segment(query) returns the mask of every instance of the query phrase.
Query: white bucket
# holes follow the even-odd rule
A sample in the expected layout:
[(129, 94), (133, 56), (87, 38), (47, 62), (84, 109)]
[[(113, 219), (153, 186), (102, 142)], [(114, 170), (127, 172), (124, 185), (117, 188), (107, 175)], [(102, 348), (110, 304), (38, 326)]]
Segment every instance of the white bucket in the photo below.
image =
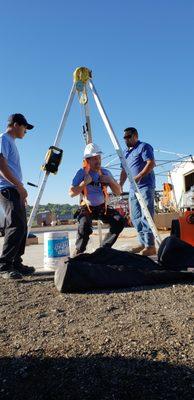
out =
[(69, 247), (69, 243), (68, 232), (64, 231), (55, 231), (51, 232), (48, 232), (44, 233), (44, 266), (45, 268), (49, 268), (54, 270), (58, 267), (63, 267), (65, 262), (68, 258), (70, 254)]

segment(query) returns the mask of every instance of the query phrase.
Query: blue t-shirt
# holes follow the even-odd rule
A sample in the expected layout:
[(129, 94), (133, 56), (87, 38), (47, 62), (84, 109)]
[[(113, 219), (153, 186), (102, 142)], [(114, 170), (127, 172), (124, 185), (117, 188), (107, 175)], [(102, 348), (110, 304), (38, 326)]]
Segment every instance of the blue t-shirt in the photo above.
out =
[[(104, 203), (104, 195), (102, 190), (102, 186), (99, 180), (100, 179), (100, 175), (96, 172), (92, 171), (88, 171), (93, 180), (92, 181), (88, 186), (87, 184), (87, 198), (89, 205), (93, 206), (97, 206)], [(83, 181), (86, 174), (85, 170), (82, 167), (76, 174), (72, 182), (72, 186), (77, 186)], [(103, 175), (108, 175), (112, 177), (113, 178), (112, 174), (106, 169), (101, 167), (101, 171)], [(81, 195), (82, 199), (83, 195)]]
[[(133, 177), (134, 177), (139, 174), (139, 173), (145, 166), (147, 161), (150, 160), (154, 160), (154, 154), (152, 146), (147, 143), (141, 142), (142, 141), (137, 141), (136, 145), (133, 147), (124, 151), (124, 155), (126, 159), (129, 168)], [(151, 172), (142, 178), (141, 179), (137, 184), (139, 188), (140, 189), (144, 187), (155, 188), (155, 175), (153, 169)], [(134, 191), (134, 188), (132, 183), (130, 186), (130, 192)]]
[[(0, 152), (6, 160), (9, 168), (12, 173), (16, 179), (17, 178), (21, 183), (22, 181), (22, 173), (20, 163), (20, 159), (18, 150), (15, 143), (15, 139), (8, 133), (7, 132), (0, 135)], [(0, 190), (1, 190), (8, 187), (14, 187), (14, 185), (8, 181), (1, 175), (1, 170), (0, 173)]]

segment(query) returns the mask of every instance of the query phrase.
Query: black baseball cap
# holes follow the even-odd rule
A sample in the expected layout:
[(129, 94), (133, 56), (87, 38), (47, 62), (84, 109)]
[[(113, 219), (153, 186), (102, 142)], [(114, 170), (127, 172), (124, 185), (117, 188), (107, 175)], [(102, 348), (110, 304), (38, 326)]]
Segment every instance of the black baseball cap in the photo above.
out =
[(34, 127), (33, 125), (29, 124), (24, 116), (25, 115), (23, 115), (19, 113), (14, 113), (16, 114), (11, 114), (8, 119), (8, 125), (13, 125), (15, 123), (19, 123), (17, 124), (26, 126), (26, 129), (29, 130), (33, 129)]

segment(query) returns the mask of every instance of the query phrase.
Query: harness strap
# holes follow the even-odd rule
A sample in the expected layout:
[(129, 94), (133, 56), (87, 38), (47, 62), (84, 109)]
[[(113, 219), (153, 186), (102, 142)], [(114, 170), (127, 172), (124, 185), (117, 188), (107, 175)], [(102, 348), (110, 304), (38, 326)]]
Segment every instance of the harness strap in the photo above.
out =
[[(87, 188), (88, 187), (84, 186), (83, 191), (83, 198), (81, 202), (81, 205), (86, 205), (88, 209), (89, 212), (92, 213), (92, 211), (89, 204), (87, 197)], [(86, 173), (88, 174), (90, 169), (89, 163), (88, 163), (86, 159), (84, 159), (83, 162), (83, 167)]]
[[(87, 197), (88, 191), (86, 185), (83, 189), (83, 200), (81, 201), (81, 205), (86, 205), (88, 209), (89, 212), (92, 213), (92, 211), (89, 204)], [(107, 212), (107, 208), (108, 198), (109, 198), (106, 185), (103, 183), (101, 183), (102, 190), (104, 195), (105, 203), (105, 215)], [(89, 164), (85, 158), (83, 161), (83, 167), (86, 173), (88, 174), (90, 170), (90, 168)], [(102, 175), (102, 171), (101, 168), (98, 172), (101, 177)]]

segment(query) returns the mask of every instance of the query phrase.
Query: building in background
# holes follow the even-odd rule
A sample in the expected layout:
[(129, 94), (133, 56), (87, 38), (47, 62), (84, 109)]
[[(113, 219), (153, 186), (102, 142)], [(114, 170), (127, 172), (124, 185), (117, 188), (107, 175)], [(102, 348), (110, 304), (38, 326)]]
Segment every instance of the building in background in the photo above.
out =
[(177, 208), (182, 208), (185, 202), (185, 197), (190, 190), (191, 188), (194, 184), (194, 156), (190, 156), (182, 162), (180, 163), (175, 164), (173, 169), (170, 171), (169, 176), (169, 182), (173, 185), (174, 191), (175, 200), (177, 205)]
[(39, 212), (37, 215), (37, 224), (40, 226), (47, 226), (51, 225), (51, 222), (55, 219), (52, 212), (47, 210), (45, 211)]

